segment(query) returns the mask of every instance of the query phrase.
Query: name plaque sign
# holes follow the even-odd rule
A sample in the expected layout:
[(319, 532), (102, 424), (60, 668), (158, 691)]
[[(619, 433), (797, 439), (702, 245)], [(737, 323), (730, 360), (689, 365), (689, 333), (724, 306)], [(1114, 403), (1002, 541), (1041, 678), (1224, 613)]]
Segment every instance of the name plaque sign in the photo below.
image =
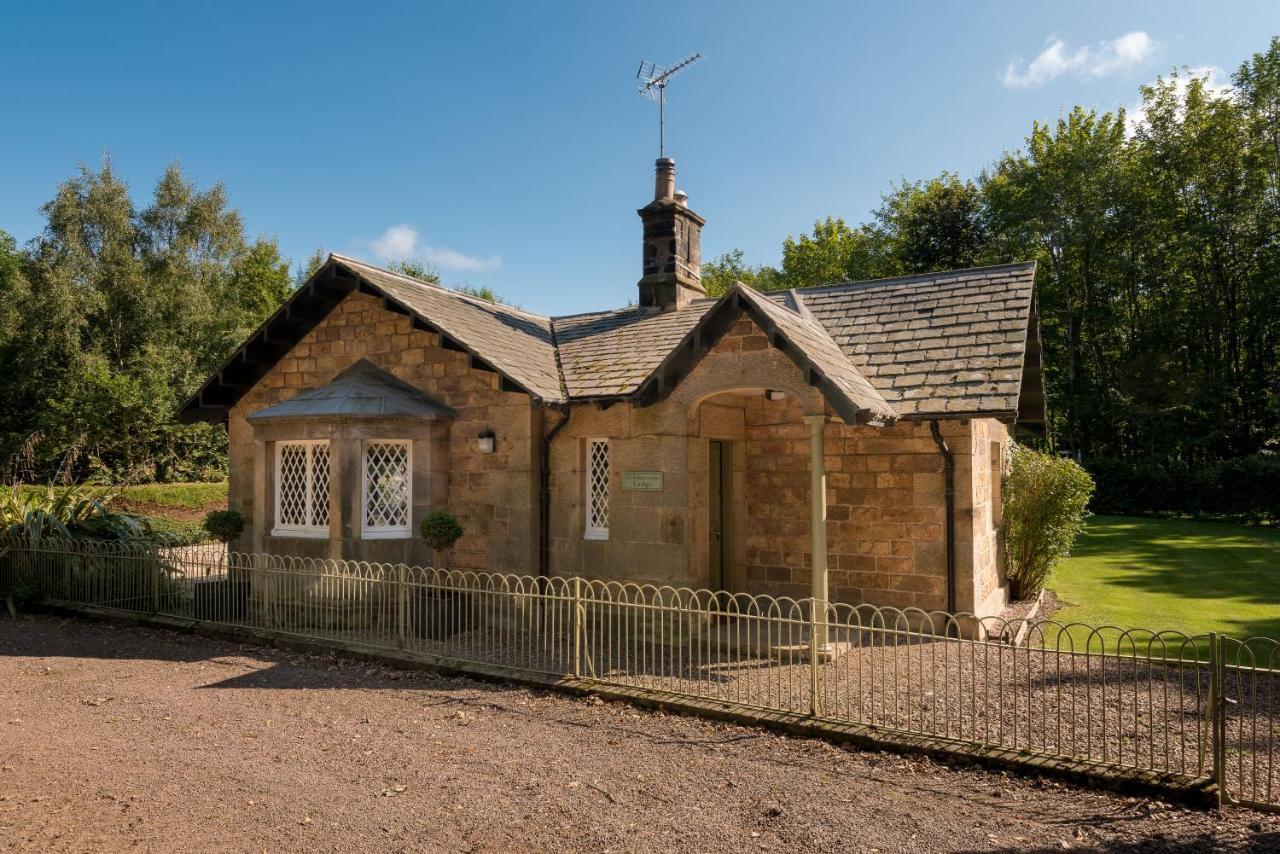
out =
[(659, 491), (663, 490), (663, 471), (623, 471), (622, 476), (622, 486), (624, 490)]

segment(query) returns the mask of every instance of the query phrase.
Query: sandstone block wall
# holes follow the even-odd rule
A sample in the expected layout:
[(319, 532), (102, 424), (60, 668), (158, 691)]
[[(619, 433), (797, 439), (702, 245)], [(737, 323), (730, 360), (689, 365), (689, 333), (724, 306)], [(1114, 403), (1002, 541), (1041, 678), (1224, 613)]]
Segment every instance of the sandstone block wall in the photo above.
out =
[[(379, 299), (359, 293), (348, 296), (231, 409), (228, 424), (230, 451), (230, 506), (243, 514), (248, 526), (238, 546), (279, 552), (311, 553), (324, 547), (315, 540), (270, 537), (275, 499), (261, 487), (263, 468), (274, 465), (274, 460), (258, 459), (267, 453), (244, 416), (322, 384), (359, 359), (364, 357), (457, 410), (459, 417), (447, 423), (446, 434), (431, 457), (432, 481), (424, 491), (415, 483), (413, 529), (427, 512), (445, 508), (457, 516), (466, 531), (449, 558), (450, 567), (524, 573), (537, 572), (537, 446), (533, 425), (535, 413), (526, 394), (499, 391), (497, 374), (470, 368), (469, 355), (441, 348), (437, 335), (412, 328), (410, 319), (386, 310)], [(344, 556), (425, 564), (433, 557), (416, 534), (408, 540), (354, 541), (346, 544)], [(493, 454), (479, 454), (476, 437), (487, 427), (497, 435)]]
[[(810, 585), (809, 429), (803, 417), (827, 410), (820, 396), (750, 320), (743, 319), (719, 341), (669, 398), (650, 407), (578, 405), (551, 450), (551, 571), (556, 574), (701, 587), (709, 584), (708, 446), (712, 438), (733, 442), (729, 536), (733, 558), (726, 586), (731, 590), (806, 598)], [(444, 507), (459, 517), (466, 531), (449, 560), (452, 567), (529, 574), (538, 572), (538, 439), (564, 416), (534, 408), (526, 394), (499, 391), (497, 375), (471, 368), (468, 355), (443, 349), (435, 335), (412, 329), (409, 319), (385, 310), (378, 299), (354, 293), (313, 330), (233, 408), (229, 420), (232, 507), (249, 522), (239, 547), (303, 554), (332, 554), (333, 543), (269, 537), (274, 509), (268, 472), (270, 447), (244, 419), (247, 414), (325, 383), (360, 357), (370, 360), (456, 409), (460, 416), (430, 438), (429, 454), (414, 459), (428, 467), (415, 478), (414, 526), (428, 511)], [(934, 609), (946, 606), (944, 465), (926, 424), (902, 421), (887, 427), (849, 426), (828, 414), (825, 429), (828, 508), (829, 582), (833, 600)], [(956, 457), (957, 607), (989, 614), (1003, 605), (1004, 585), (994, 512), (996, 497), (992, 460), (1010, 434), (1006, 426), (988, 419), (942, 421), (941, 428)], [(611, 442), (610, 539), (585, 540), (586, 441), (605, 437)], [(340, 541), (341, 556), (428, 564), (433, 557), (416, 536), (406, 541)], [(623, 490), (623, 471), (662, 471), (662, 491)], [(480, 454), (475, 440), (486, 427), (497, 434), (496, 453)], [(786, 390), (785, 400), (767, 400), (762, 390)]]
[[(809, 595), (811, 572), (809, 430), (803, 416), (826, 408), (750, 319), (737, 322), (682, 383), (669, 399), (642, 410), (623, 403), (604, 409), (578, 406), (553, 451), (553, 572), (698, 587), (708, 584), (708, 440), (720, 439), (734, 442), (732, 492), (735, 497), (730, 534), (734, 557), (729, 590), (802, 598)], [(887, 427), (849, 426), (829, 414), (824, 433), (828, 494), (829, 584), (833, 600), (941, 610), (947, 606), (944, 463), (927, 423), (901, 421)], [(955, 457), (955, 536), (958, 609), (992, 614), (1003, 605), (1003, 576), (992, 512), (990, 453), (994, 443), (1007, 440), (1008, 428), (992, 419), (941, 421), (940, 429)], [(609, 437), (613, 451), (610, 541), (585, 541), (585, 441)], [(621, 490), (621, 471), (631, 469), (663, 469), (667, 486), (663, 493), (634, 493)], [(762, 388), (787, 389), (786, 399), (770, 401), (761, 392)]]

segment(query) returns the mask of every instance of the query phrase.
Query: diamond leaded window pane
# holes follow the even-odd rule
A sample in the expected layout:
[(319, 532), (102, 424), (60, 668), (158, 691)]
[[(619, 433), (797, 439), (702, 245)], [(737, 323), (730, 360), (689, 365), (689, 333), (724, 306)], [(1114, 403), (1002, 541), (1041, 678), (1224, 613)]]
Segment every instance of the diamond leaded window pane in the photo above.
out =
[(587, 531), (589, 535), (607, 536), (609, 523), (609, 442), (600, 440), (592, 440), (589, 444), (587, 482)]
[(298, 444), (283, 444), (279, 450), (278, 524), (282, 526), (292, 526), (299, 527), (307, 524), (307, 476), (308, 450), (307, 446)]
[(276, 526), (284, 531), (301, 532), (327, 532), (329, 521), (330, 451), (327, 441), (294, 441), (278, 443), (277, 452), (278, 459), (276, 493)]
[(409, 527), (410, 503), (410, 473), (409, 446), (407, 442), (380, 442), (367, 443), (364, 456), (364, 528), (368, 531), (407, 531)]
[(329, 505), (330, 451), (326, 443), (311, 446), (312, 456), (312, 478), (310, 511), (311, 525), (318, 527), (329, 527)]

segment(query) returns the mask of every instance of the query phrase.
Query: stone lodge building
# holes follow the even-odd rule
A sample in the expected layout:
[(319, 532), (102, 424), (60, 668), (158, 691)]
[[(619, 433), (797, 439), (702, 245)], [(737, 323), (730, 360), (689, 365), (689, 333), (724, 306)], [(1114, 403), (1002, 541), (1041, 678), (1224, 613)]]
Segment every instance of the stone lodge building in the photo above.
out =
[(674, 188), (674, 162), (658, 160), (655, 199), (643, 208), (643, 268), (636, 307), (553, 318), (491, 303), (335, 255), (235, 352), (178, 414), (182, 420), (225, 421), (230, 442), (230, 506), (246, 517), (240, 550), (422, 564), (435, 558), (416, 532), (423, 515), (442, 508), (456, 515), (466, 532), (449, 556), (450, 568), (601, 578), (861, 603), (994, 613), (1005, 604), (999, 524), (999, 483), (1004, 451), (1015, 429), (1041, 430), (1045, 408), (1032, 262), (761, 294), (739, 284), (717, 299), (707, 298), (700, 280), (701, 219)]

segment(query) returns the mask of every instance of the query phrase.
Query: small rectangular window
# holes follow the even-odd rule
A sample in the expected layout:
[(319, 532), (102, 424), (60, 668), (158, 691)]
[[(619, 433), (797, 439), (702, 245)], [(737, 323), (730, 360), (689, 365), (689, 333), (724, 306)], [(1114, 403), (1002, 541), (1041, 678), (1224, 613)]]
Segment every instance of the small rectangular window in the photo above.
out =
[(586, 493), (586, 523), (584, 535), (586, 539), (605, 540), (609, 539), (609, 484), (610, 478), (609, 441), (604, 439), (594, 439), (587, 442)]
[(276, 442), (275, 523), (272, 534), (278, 536), (326, 537), (329, 531), (330, 448), (326, 440)]
[(362, 527), (364, 539), (409, 537), (412, 500), (411, 442), (397, 440), (375, 440), (364, 444), (362, 483)]

